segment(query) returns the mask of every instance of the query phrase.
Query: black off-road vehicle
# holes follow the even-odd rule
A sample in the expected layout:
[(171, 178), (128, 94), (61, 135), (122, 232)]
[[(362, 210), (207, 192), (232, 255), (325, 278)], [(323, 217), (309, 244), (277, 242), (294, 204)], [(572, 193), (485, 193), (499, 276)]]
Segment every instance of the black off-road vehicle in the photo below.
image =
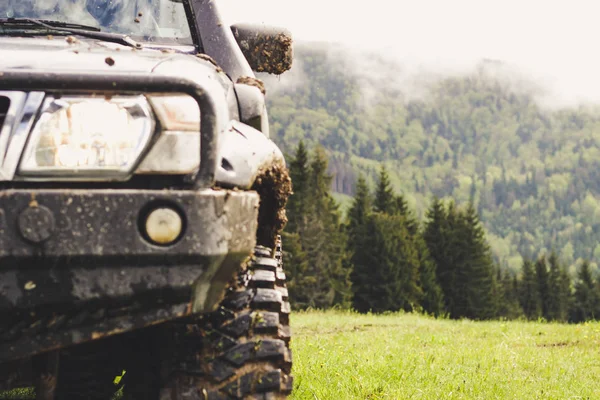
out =
[(222, 21), (215, 0), (1, 0), (0, 5), (0, 393), (23, 387), (34, 387), (38, 399), (110, 399), (114, 396), (130, 399), (170, 399), (285, 398), (292, 390), (289, 312), (278, 234), (285, 222), (285, 204), (292, 188), (282, 154), (270, 139), (263, 85), (253, 72), (280, 74), (291, 68), (291, 37), (286, 30), (248, 25), (229, 26)]

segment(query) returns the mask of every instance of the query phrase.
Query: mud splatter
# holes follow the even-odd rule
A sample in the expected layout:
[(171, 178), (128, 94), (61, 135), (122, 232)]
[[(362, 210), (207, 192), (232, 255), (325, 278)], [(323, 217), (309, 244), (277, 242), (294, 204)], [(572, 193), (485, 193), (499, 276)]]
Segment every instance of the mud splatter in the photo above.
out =
[(200, 53), (199, 52), (196, 56), (196, 57), (209, 62), (215, 66), (215, 67), (219, 67), (217, 63), (213, 58), (208, 55)]
[(241, 84), (252, 86), (259, 88), (262, 94), (266, 96), (266, 88), (263, 82), (260, 80), (256, 78), (244, 76), (238, 79), (236, 83)]
[(280, 75), (292, 68), (291, 67), (293, 62), (293, 40), (289, 34), (282, 33), (278, 33), (271, 35), (244, 37), (248, 34), (241, 29), (235, 29), (234, 33), (238, 38), (242, 52), (250, 64), (256, 72), (264, 72), (276, 75)]
[(287, 168), (283, 162), (279, 162), (261, 171), (252, 188), (257, 191), (261, 198), (259, 210), (257, 237), (257, 244), (271, 248), (274, 248), (277, 235), (281, 232), (287, 222), (286, 210), (285, 209), (288, 199), (292, 191), (292, 182)]

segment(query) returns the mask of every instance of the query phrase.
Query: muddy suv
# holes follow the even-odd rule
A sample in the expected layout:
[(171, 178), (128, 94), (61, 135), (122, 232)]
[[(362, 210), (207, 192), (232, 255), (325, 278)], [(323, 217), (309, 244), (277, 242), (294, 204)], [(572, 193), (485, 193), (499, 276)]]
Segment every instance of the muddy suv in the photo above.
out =
[(285, 398), (292, 388), (288, 300), (278, 235), (285, 222), (285, 203), (292, 188), (282, 154), (270, 138), (263, 86), (253, 72), (280, 74), (291, 68), (291, 39), (288, 31), (261, 26), (224, 24), (213, 0), (3, 0), (0, 5), (0, 397), (34, 390), (37, 399), (172, 399)]

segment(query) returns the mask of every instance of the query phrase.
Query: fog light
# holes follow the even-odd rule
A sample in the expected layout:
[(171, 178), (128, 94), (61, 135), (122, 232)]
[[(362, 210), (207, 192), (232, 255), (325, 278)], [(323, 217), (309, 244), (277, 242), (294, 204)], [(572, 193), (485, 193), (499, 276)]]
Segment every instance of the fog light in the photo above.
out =
[(158, 244), (167, 245), (175, 242), (182, 232), (182, 227), (183, 225), (181, 217), (177, 212), (169, 208), (158, 208), (149, 214), (146, 221), (146, 232), (150, 240)]

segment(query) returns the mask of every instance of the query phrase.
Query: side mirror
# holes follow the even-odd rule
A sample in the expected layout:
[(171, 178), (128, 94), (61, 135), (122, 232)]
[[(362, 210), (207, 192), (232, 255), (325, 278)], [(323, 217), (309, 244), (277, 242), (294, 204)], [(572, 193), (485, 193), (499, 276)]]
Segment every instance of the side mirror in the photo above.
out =
[(250, 24), (236, 24), (231, 27), (234, 36), (241, 50), (254, 72), (264, 72), (277, 75), (280, 75), (291, 68), (293, 56), (291, 33), (285, 29), (260, 25)]

